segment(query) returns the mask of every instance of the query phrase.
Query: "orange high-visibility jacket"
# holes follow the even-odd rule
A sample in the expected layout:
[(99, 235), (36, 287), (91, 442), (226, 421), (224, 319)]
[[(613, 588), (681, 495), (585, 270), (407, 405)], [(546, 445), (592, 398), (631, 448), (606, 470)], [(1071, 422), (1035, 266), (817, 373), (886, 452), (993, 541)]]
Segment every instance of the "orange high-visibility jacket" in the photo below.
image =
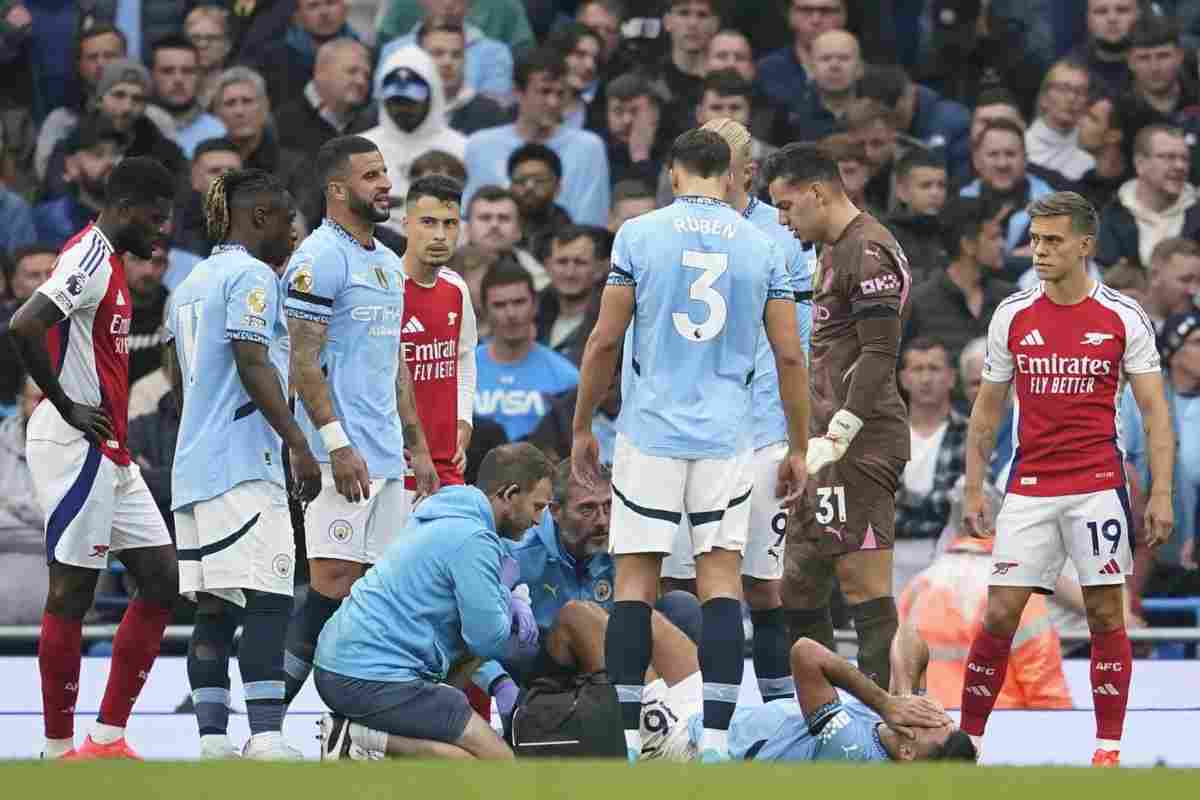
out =
[[(926, 676), (928, 694), (948, 708), (960, 708), (965, 664), (972, 642), (982, 623), (986, 607), (991, 561), (992, 540), (960, 537), (926, 569), (914, 578), (902, 592), (898, 606), (901, 620), (913, 622), (920, 636), (929, 646), (930, 658)], [(1073, 704), (1063, 671), (1060, 639), (1050, 620), (1045, 596), (1034, 593), (1025, 609), (1013, 641), (1006, 679), (995, 708), (1071, 708)]]

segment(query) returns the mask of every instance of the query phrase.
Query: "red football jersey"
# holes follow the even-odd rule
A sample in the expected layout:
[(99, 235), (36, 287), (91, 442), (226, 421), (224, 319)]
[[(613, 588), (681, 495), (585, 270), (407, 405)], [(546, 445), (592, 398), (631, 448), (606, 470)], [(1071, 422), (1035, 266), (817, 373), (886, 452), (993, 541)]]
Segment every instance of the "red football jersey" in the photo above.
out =
[(1121, 373), (1138, 374), (1158, 371), (1160, 367), (1153, 324), (1135, 300), (1097, 283), (1091, 294), (1080, 303), (1066, 306), (1050, 301), (1039, 286), (1011, 296), (998, 306), (990, 323), (983, 379), (992, 382), (1013, 382), (1015, 394), (1013, 413), (1014, 452), (1006, 491), (1029, 496), (1059, 496), (1088, 493), (1124, 486), (1124, 460), (1117, 434), (1117, 416)]
[[(102, 407), (112, 421), (113, 439), (100, 443), (100, 451), (118, 465), (127, 466), (131, 460), (126, 441), (128, 421), (129, 380), (129, 355), (128, 338), (133, 310), (123, 262), (99, 228), (89, 225), (66, 243), (57, 260), (50, 277), (37, 291), (54, 303), (66, 317), (47, 334), (47, 349), (63, 390), (73, 402)], [(68, 424), (48, 401), (42, 400), (28, 424), (29, 439), (66, 443), (81, 438), (83, 433)]]
[[(475, 383), (474, 359), (477, 342), (476, 321), (467, 286), (458, 273), (441, 268), (432, 286), (423, 286), (411, 277), (406, 279), (401, 341), (403, 356), (412, 377), (417, 409), (441, 483), (445, 485), (460, 485), (464, 483), (463, 473), (454, 467), (453, 460), (457, 446), (457, 423), (461, 420), (469, 424), (472, 418)], [(415, 480), (410, 472), (406, 479), (406, 489), (415, 490)]]

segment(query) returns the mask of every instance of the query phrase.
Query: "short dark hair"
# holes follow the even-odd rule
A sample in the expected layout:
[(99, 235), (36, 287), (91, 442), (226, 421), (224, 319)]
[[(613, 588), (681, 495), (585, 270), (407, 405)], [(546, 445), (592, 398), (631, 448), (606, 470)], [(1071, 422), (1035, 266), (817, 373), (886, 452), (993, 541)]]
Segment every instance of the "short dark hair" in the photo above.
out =
[(527, 286), (531, 295), (536, 299), (536, 291), (532, 276), (516, 259), (512, 253), (503, 253), (488, 270), (481, 282), (480, 291), (481, 301), (486, 308), (489, 291), (494, 288), (518, 284), (523, 284)]
[(972, 148), (980, 146), (988, 134), (994, 132), (1002, 132), (1009, 133), (1015, 136), (1020, 140), (1022, 150), (1025, 151), (1025, 132), (1022, 127), (1010, 119), (1006, 118), (999, 118), (988, 123), (982, 128), (972, 144)]
[(989, 210), (985, 203), (978, 198), (960, 196), (947, 203), (940, 216), (942, 223), (943, 245), (951, 260), (957, 259), (961, 254), (961, 239), (976, 240), (979, 236), (983, 226), (989, 217)]
[(611, 207), (615, 207), (620, 202), (631, 199), (656, 199), (655, 191), (649, 184), (642, 180), (630, 178), (617, 181), (612, 190), (611, 201)]
[(546, 47), (559, 53), (565, 58), (569, 54), (577, 47), (580, 40), (589, 37), (595, 39), (602, 48), (604, 43), (601, 36), (591, 28), (581, 23), (574, 21), (568, 21), (551, 30), (544, 43)]
[(146, 156), (138, 156), (123, 159), (114, 168), (107, 180), (105, 197), (109, 206), (124, 204), (140, 205), (156, 203), (164, 199), (170, 200), (174, 198), (178, 184), (168, 169), (156, 159)]
[(541, 481), (552, 477), (554, 468), (551, 462), (539, 448), (527, 442), (518, 442), (498, 446), (489, 451), (481, 461), (475, 484), (485, 495), (491, 497), (514, 485), (522, 492), (528, 492)]
[(462, 190), (462, 185), (453, 179), (442, 175), (435, 174), (421, 177), (411, 183), (407, 192), (405, 202), (406, 206), (414, 203), (422, 197), (431, 197), (444, 203), (453, 203), (461, 206)]
[(516, 201), (510, 190), (494, 184), (488, 184), (479, 188), (472, 196), (468, 204), (467, 211), (468, 218), (472, 210), (478, 201), (491, 202), (499, 202), (508, 201), (516, 205)]
[(233, 152), (241, 154), (235, 144), (229, 139), (225, 137), (214, 137), (202, 141), (194, 148), (192, 159), (193, 163), (201, 157), (212, 152)]
[(378, 151), (378, 146), (370, 140), (358, 135), (347, 135), (333, 138), (325, 142), (318, 151), (316, 161), (316, 177), (322, 192), (328, 184), (331, 177), (347, 168), (352, 155)]
[[(1157, 243), (1152, 250), (1147, 268), (1152, 271), (1159, 265), (1168, 263), (1174, 257), (1178, 255), (1190, 257), (1200, 257), (1200, 243), (1188, 238), (1178, 236), (1166, 238)], [(1108, 284), (1107, 275), (1104, 283)]]
[(858, 85), (857, 91), (860, 98), (874, 100), (894, 110), (911, 84), (911, 79), (903, 67), (896, 64), (872, 64), (865, 67), (864, 74)]
[(115, 35), (120, 39), (123, 49), (128, 53), (128, 39), (124, 32), (114, 25), (108, 22), (95, 22), (81, 27), (76, 38), (77, 45), (76, 49), (77, 55), (81, 52), (83, 43), (90, 39), (103, 35)]
[(660, 105), (664, 105), (666, 100), (664, 93), (649, 76), (636, 71), (630, 71), (622, 74), (611, 80), (605, 88), (605, 95), (606, 99), (622, 101), (644, 96), (650, 98)]
[(586, 238), (592, 241), (594, 250), (599, 251), (599, 247), (591, 226), (571, 224), (556, 228), (552, 236), (547, 243), (547, 255), (549, 254), (551, 245), (555, 243), (562, 245), (568, 244), (580, 238)]
[(772, 154), (763, 166), (763, 182), (769, 184), (780, 178), (788, 183), (807, 182), (821, 182), (837, 187), (843, 186), (837, 162), (818, 145), (809, 143), (791, 143)]
[(518, 166), (528, 161), (539, 161), (547, 164), (557, 178), (561, 179), (563, 170), (561, 159), (555, 151), (541, 143), (528, 143), (521, 146), (510, 155), (507, 164), (507, 172), (510, 177)]
[(419, 45), (423, 46), (427, 37), (436, 33), (446, 33), (455, 34), (463, 37), (465, 42), (465, 31), (463, 26), (457, 23), (446, 21), (440, 21), (432, 24), (422, 25), (418, 33), (417, 39)]
[(719, 18), (722, 16), (722, 6), (720, 0), (666, 0), (664, 12), (668, 12), (676, 6), (696, 2), (709, 6), (713, 14)]
[(904, 180), (915, 169), (923, 168), (938, 169), (944, 171), (948, 170), (944, 159), (938, 155), (921, 147), (913, 147), (896, 163), (895, 176), (897, 180)]
[(187, 38), (181, 34), (169, 34), (158, 39), (152, 46), (152, 51), (150, 64), (153, 65), (159, 51), (164, 50), (186, 50), (195, 54), (197, 50), (196, 46)]
[(995, 87), (983, 90), (976, 99), (974, 106), (975, 109), (985, 106), (994, 105), (1007, 105), (1019, 110), (1021, 106), (1014, 95), (1008, 89), (1001, 87)]
[(1142, 13), (1130, 34), (1129, 41), (1129, 49), (1158, 47), (1169, 45), (1178, 46), (1180, 37), (1178, 24), (1170, 17), (1149, 13)]
[(1172, 138), (1186, 140), (1186, 134), (1183, 129), (1172, 125), (1160, 123), (1152, 123), (1141, 128), (1137, 133), (1134, 139), (1133, 146), (1134, 152), (1139, 155), (1152, 156), (1152, 140), (1155, 135), (1162, 134)]
[(427, 151), (414, 159), (409, 169), (410, 177), (418, 177), (430, 173), (443, 173), (463, 184), (466, 182), (467, 172), (462, 160), (447, 152), (435, 149)]
[(722, 97), (739, 96), (751, 100), (754, 92), (752, 83), (735, 70), (731, 69), (721, 69), (708, 74), (704, 79), (701, 100), (703, 100), (703, 94), (710, 91)]
[(1062, 191), (1049, 194), (1035, 201), (1028, 207), (1027, 212), (1031, 220), (1040, 217), (1066, 216), (1070, 218), (1072, 232), (1086, 236), (1095, 236), (1099, 226), (1099, 218), (1095, 208), (1086, 198), (1075, 192)]
[(670, 164), (680, 166), (696, 176), (703, 178), (712, 178), (729, 171), (731, 159), (731, 151), (725, 139), (715, 132), (698, 128), (687, 131), (676, 138), (670, 152)]
[(961, 729), (956, 729), (947, 738), (944, 743), (931, 753), (928, 760), (941, 761), (960, 761), (975, 763), (978, 757), (978, 752), (969, 735)]
[(48, 255), (57, 257), (61, 249), (48, 242), (34, 242), (14, 249), (8, 256), (14, 271), (21, 261), (28, 257), (36, 255)]
[(900, 352), (900, 365), (902, 369), (905, 365), (905, 356), (913, 351), (921, 353), (936, 349), (941, 349), (946, 357), (947, 368), (952, 368), (951, 355), (948, 347), (941, 340), (928, 336), (916, 336), (905, 341)]
[(533, 75), (546, 72), (551, 79), (561, 78), (565, 75), (566, 69), (564, 57), (560, 52), (541, 46), (530, 51), (517, 58), (513, 73), (514, 84), (517, 89), (522, 90), (526, 89)]

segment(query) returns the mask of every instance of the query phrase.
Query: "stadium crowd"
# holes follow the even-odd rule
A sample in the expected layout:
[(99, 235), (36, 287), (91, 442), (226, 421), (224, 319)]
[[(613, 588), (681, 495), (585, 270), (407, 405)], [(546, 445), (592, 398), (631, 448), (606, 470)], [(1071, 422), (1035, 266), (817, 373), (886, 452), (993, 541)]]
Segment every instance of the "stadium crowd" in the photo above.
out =
[[(474, 396), (459, 424), (463, 476), (473, 485), (488, 452), (506, 442), (529, 442), (549, 458), (550, 508), (512, 548), (544, 649), (514, 663), (489, 656), (474, 675), (474, 705), (510, 716), (525, 676), (603, 662), (603, 626), (589, 604), (611, 612), (615, 579), (604, 551), (611, 498), (574, 483), (568, 468), (584, 348), (597, 323), (617, 232), (625, 222), (673, 202), (668, 156), (679, 134), (727, 118), (745, 126), (754, 167), (790, 142), (811, 142), (836, 163), (849, 200), (884, 224), (902, 247), (915, 279), (895, 376), (908, 410), (911, 453), (896, 494), (893, 586), (903, 624), (891, 654), (894, 687), (927, 670), (930, 694), (957, 707), (967, 649), (982, 619), (991, 544), (966, 537), (960, 522), (969, 415), (983, 376), (986, 338), (994, 311), (1013, 292), (1035, 285), (1028, 205), (1059, 191), (1078, 192), (1101, 213), (1091, 275), (1139, 302), (1155, 325), (1176, 441), (1174, 535), (1162, 548), (1137, 548), (1125, 612), (1125, 626), (1195, 624), (1195, 616), (1142, 613), (1146, 597), (1200, 597), (1200, 206), (1200, 3), (1196, 0), (649, 0), (258, 0), (227, 2), (180, 0), (0, 0), (0, 585), (0, 625), (38, 624), (47, 587), (43, 512), (35, 502), (24, 432), (40, 394), (7, 334), (9, 319), (48, 280), (60, 250), (105, 208), (106, 181), (122, 160), (147, 155), (166, 167), (174, 181), (169, 240), (124, 260), (129, 292), (129, 450), (173, 536), (172, 470), (181, 422), (180, 387), (173, 383), (168, 315), (174, 293), (216, 246), (206, 199), (222, 175), (253, 168), (273, 176), (295, 201), (295, 240), (305, 240), (336, 212), (315, 170), (325, 142), (356, 133), (375, 146), (387, 168), (387, 211), (373, 228), (376, 240), (402, 258), (409, 246), (404, 209), (439, 177), (461, 184), (461, 229), (444, 260), (472, 318)], [(1051, 597), (1036, 597), (1024, 611), (1001, 708), (1068, 706), (1057, 630), (1082, 628), (1086, 611), (1078, 580), (1067, 569)], [(1137, 404), (1127, 389), (1118, 410), (1135, 521), (1141, 519), (1150, 483), (1150, 459)], [(697, 672), (690, 616), (664, 592), (652, 624), (692, 661), (654, 665), (667, 691)], [(817, 698), (841, 667), (809, 647), (778, 675), (758, 677), (765, 698), (809, 684)], [(592, 426), (601, 464), (613, 465), (621, 401), (619, 375), (597, 400)], [(315, 664), (319, 690), (324, 673), (314, 640), (332, 607), (306, 642), (294, 626), (288, 640), (289, 702)], [(116, 620), (135, 587), (130, 574), (107, 571), (88, 620)], [(1011, 422), (1001, 425), (987, 478), (988, 491), (1003, 492), (1013, 454)], [(358, 733), (356, 752), (431, 753), (372, 730)], [(325, 564), (312, 576), (318, 598), (347, 596), (351, 580)], [(303, 504), (292, 501), (296, 585), (307, 583)], [(904, 744), (882, 742), (892, 758), (929, 757), (944, 741)], [(760, 605), (749, 582), (747, 617), (765, 630), (779, 600)], [(834, 591), (834, 627), (864, 624)], [(468, 727), (463, 750), (487, 757), (489, 743)], [(668, 574), (663, 589), (697, 589), (691, 576)], [(756, 171), (751, 193), (768, 202), (766, 183)], [(642, 731), (641, 747), (677, 748)], [(351, 749), (349, 726), (325, 733)], [(174, 618), (192, 621), (194, 607), (180, 600)], [(287, 285), (306, 287), (293, 260)], [(902, 652), (918, 634), (928, 652)], [(497, 481), (494, 462), (479, 481)]]

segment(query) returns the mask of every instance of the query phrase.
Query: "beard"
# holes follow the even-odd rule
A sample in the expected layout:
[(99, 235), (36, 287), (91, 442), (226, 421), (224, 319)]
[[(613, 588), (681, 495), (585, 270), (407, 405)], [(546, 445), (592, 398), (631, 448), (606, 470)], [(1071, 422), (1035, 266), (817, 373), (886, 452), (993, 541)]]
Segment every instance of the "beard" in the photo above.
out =
[(389, 221), (391, 214), (390, 208), (381, 210), (376, 208), (372, 203), (357, 195), (352, 195), (349, 205), (349, 210), (358, 218), (371, 223), (380, 223)]
[(117, 251), (123, 251), (131, 253), (139, 258), (147, 260), (153, 257), (154, 243), (150, 238), (144, 238), (132, 225), (126, 227), (116, 238), (115, 247)]
[(1116, 41), (1112, 42), (1096, 38), (1092, 40), (1099, 51), (1112, 55), (1116, 55), (1121, 54), (1127, 51), (1130, 45), (1131, 37), (1127, 35)]

